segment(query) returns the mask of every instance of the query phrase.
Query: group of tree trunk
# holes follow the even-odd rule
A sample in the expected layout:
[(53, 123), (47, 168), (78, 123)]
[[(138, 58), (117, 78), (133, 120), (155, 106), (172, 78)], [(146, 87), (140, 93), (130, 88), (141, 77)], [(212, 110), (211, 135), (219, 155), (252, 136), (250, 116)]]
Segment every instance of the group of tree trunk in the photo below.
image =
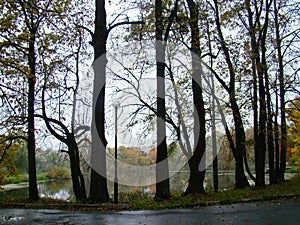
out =
[[(248, 179), (245, 174), (244, 167), (246, 166), (250, 177), (254, 180), (257, 186), (265, 186), (265, 173), (266, 153), (268, 149), (270, 183), (275, 183), (279, 181), (284, 181), (284, 174), (286, 162), (286, 124), (284, 114), (284, 95), (284, 81), (282, 63), (280, 37), (274, 37), (277, 42), (278, 60), (280, 75), (280, 91), (281, 125), (280, 140), (277, 133), (273, 126), (275, 117), (271, 98), (267, 59), (267, 39), (271, 9), (273, 10), (275, 17), (275, 29), (277, 35), (279, 31), (276, 5), (276, 1), (256, 2), (251, 5), (249, 1), (245, 1), (243, 10), (247, 11), (248, 24), (241, 18), (249, 36), (250, 44), (250, 52), (248, 56), (251, 60), (251, 68), (253, 80), (253, 96), (252, 100), (253, 112), (255, 163), (255, 176), (251, 175), (246, 156), (246, 139), (243, 118), (237, 97), (236, 82), (238, 76), (232, 53), (224, 35), (221, 21), (220, 2), (215, 0), (208, 4), (214, 13), (216, 33), (219, 39), (219, 43), (229, 74), (229, 84), (215, 72), (216, 78), (228, 94), (229, 98), (229, 105), (231, 109), (234, 123), (234, 139), (230, 131), (226, 132), (235, 160), (236, 187), (241, 188), (249, 186)], [(191, 0), (186, 0), (189, 12), (188, 18), (190, 29), (190, 49), (192, 53), (192, 88), (194, 108), (194, 146), (192, 155), (189, 160), (190, 176), (185, 194), (204, 192), (206, 134), (206, 113), (202, 86), (201, 88), (202, 65), (200, 59), (202, 55), (200, 44), (200, 36), (199, 27), (200, 21), (198, 3)], [(168, 173), (166, 134), (166, 112), (165, 99), (161, 96), (165, 96), (165, 71), (166, 67), (165, 58), (166, 45), (170, 37), (169, 33), (174, 22), (176, 22), (179, 5), (178, 1), (174, 1), (174, 5), (169, 16), (165, 15), (162, 0), (155, 0), (155, 25), (157, 80), (157, 140), (161, 140), (157, 145), (157, 162), (156, 174), (157, 178), (156, 191), (156, 198), (170, 198), (170, 186), (168, 178), (162, 181), (159, 179)], [(97, 134), (101, 135), (104, 131), (103, 124)], [(101, 101), (103, 109), (104, 113), (104, 101)], [(278, 146), (281, 146), (280, 157)], [(228, 129), (225, 121), (225, 128)], [(237, 17), (242, 17), (239, 13)], [(103, 30), (102, 34), (107, 33)]]
[[(154, 5), (156, 53), (157, 103), (156, 113), (157, 119), (157, 142), (156, 175), (157, 179), (155, 198), (160, 199), (168, 199), (170, 195), (170, 187), (166, 132), (166, 120), (165, 83), (167, 66), (165, 60), (167, 42), (176, 37), (177, 28), (186, 22), (189, 26), (188, 32), (182, 34), (189, 37), (187, 47), (191, 51), (192, 86), (194, 144), (192, 154), (188, 161), (190, 176), (185, 194), (198, 193), (205, 193), (204, 180), (206, 172), (206, 141), (207, 111), (204, 93), (203, 80), (208, 78), (203, 71), (203, 60), (209, 55), (210, 65), (206, 65), (222, 88), (233, 121), (234, 132), (229, 132), (229, 126), (223, 113), (222, 120), (228, 141), (235, 160), (235, 184), (237, 188), (243, 188), (250, 185), (244, 167), (257, 186), (265, 186), (266, 156), (268, 152), (268, 168), (271, 184), (284, 180), (286, 165), (287, 137), (286, 106), (287, 81), (285, 71), (286, 62), (294, 60), (293, 56), (285, 60), (286, 54), (291, 44), (298, 36), (297, 30), (282, 35), (284, 26), (288, 24), (290, 18), (286, 17), (284, 25), (280, 19), (285, 11), (286, 2), (282, 0), (253, 1), (245, 0), (242, 5), (239, 1), (233, 1), (231, 6), (223, 6), (224, 1), (219, 0), (205, 1), (201, 2), (192, 0), (181, 1), (175, 0), (170, 4), (162, 0), (155, 0)], [(87, 196), (84, 178), (81, 169), (79, 148), (75, 137), (74, 124), (66, 125), (59, 119), (55, 119), (47, 114), (46, 93), (48, 88), (53, 88), (49, 82), (51, 74), (45, 77), (41, 90), (41, 114), (37, 114), (35, 109), (37, 73), (36, 71), (38, 54), (37, 43), (40, 39), (38, 31), (43, 22), (48, 15), (43, 13), (36, 0), (26, 1), (21, 0), (16, 3), (10, 3), (12, 7), (19, 8), (18, 15), (25, 20), (21, 24), (26, 27), (28, 37), (23, 40), (25, 44), (15, 43), (14, 40), (2, 41), (6, 37), (2, 35), (0, 50), (8, 47), (23, 52), (28, 69), (27, 80), (28, 85), (27, 96), (27, 132), (29, 176), (29, 197), (34, 200), (38, 199), (35, 156), (35, 118), (43, 119), (49, 132), (68, 147), (66, 151), (69, 157), (74, 192), (77, 200), (83, 202), (89, 200), (95, 202), (104, 202), (110, 199), (107, 186), (106, 169), (105, 104), (106, 64), (107, 41), (113, 28), (124, 25), (144, 24), (144, 21), (125, 21), (113, 24), (107, 24), (105, 0), (95, 0), (95, 17), (94, 32), (83, 26), (77, 26), (79, 33), (87, 30), (92, 37), (91, 45), (94, 51), (94, 78), (93, 97), (92, 152), (92, 162), (101, 166), (96, 170), (92, 165), (89, 196)], [(247, 95), (251, 96), (254, 137), (255, 167), (255, 177), (250, 171), (247, 160), (244, 110), (240, 98)], [(236, 45), (244, 44), (244, 52), (240, 54), (236, 53), (231, 45), (233, 41), (227, 36), (228, 29), (244, 32), (244, 43), (237, 41)], [(249, 80), (248, 93), (242, 96), (237, 87), (244, 75)], [(78, 73), (80, 48), (83, 41), (80, 37), (78, 48), (75, 55), (77, 80), (74, 95), (76, 94), (79, 80)], [(209, 54), (203, 54), (206, 49), (203, 36), (209, 41)], [(220, 103), (212, 93), (212, 102), (220, 108)], [(217, 171), (214, 175), (215, 190), (218, 189)], [(212, 64), (214, 61), (222, 65), (223, 70)], [(214, 171), (218, 169), (217, 160), (214, 160)], [(284, 38), (292, 37), (287, 45)], [(275, 75), (269, 68), (275, 68)], [(246, 64), (241, 70), (241, 62)], [(237, 57), (243, 59), (239, 63)], [(184, 36), (181, 42), (186, 42)], [(101, 63), (96, 62), (101, 57)], [(7, 66), (2, 59), (2, 65)], [(273, 48), (273, 53), (268, 48)], [(295, 8), (298, 3), (294, 2)]]

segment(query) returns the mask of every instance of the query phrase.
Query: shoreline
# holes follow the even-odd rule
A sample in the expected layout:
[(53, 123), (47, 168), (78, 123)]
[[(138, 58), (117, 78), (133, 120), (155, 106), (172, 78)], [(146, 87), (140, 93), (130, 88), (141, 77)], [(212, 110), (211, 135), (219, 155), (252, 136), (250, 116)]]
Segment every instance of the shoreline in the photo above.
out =
[[(22, 189), (30, 187), (29, 186), (29, 182), (20, 182), (22, 183), (10, 184), (0, 185), (0, 192), (4, 192), (6, 191)], [(59, 180), (57, 179), (50, 179), (48, 180), (39, 180), (38, 179), (37, 184), (42, 183), (48, 182), (50, 181)]]
[(10, 191), (11, 190), (15, 190), (19, 189), (28, 188), (29, 186), (28, 182), (20, 182), (22, 183), (15, 184), (11, 184), (1, 185), (0, 188), (0, 192)]

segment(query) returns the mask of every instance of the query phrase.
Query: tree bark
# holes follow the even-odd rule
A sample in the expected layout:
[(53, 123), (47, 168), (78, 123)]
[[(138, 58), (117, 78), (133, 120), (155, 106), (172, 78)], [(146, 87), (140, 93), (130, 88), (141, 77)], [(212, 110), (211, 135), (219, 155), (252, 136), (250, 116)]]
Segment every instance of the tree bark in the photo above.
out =
[(278, 182), (279, 172), (279, 165), (280, 165), (279, 161), (280, 157), (279, 158), (280, 153), (279, 148), (279, 131), (278, 118), (279, 110), (278, 95), (278, 91), (276, 86), (276, 108), (275, 117), (274, 128), (275, 136), (274, 134), (275, 148), (275, 176), (276, 182)]
[(274, 151), (275, 153), (274, 141), (273, 118), (273, 114), (271, 108), (271, 95), (269, 90), (269, 86), (268, 77), (266, 77), (266, 83), (267, 103), (268, 112), (267, 127), (267, 136), (268, 150), (269, 170), (269, 176), (270, 184), (274, 184), (276, 183), (275, 168), (275, 156)]
[(198, 23), (199, 20), (198, 15), (198, 7), (196, 3), (192, 0), (187, 0), (188, 5), (189, 9), (190, 15), (189, 23), (191, 31), (191, 40), (192, 62), (192, 86), (194, 109), (194, 149), (192, 157), (190, 158), (188, 162), (190, 170), (190, 176), (188, 186), (184, 194), (197, 193), (204, 193), (204, 180), (206, 171), (205, 158), (206, 142), (205, 138), (206, 134), (205, 125), (205, 107), (203, 99), (203, 93), (201, 85), (202, 67), (200, 59), (201, 52), (200, 47), (200, 39)]
[[(244, 167), (244, 154), (246, 150), (245, 145), (245, 133), (243, 124), (239, 109), (235, 99), (235, 94), (232, 94), (231, 101), (231, 105), (234, 116), (234, 120), (236, 136), (236, 141), (235, 168), (235, 175), (236, 187), (239, 188), (243, 188), (249, 186), (250, 186), (247, 177), (245, 176)], [(230, 92), (233, 93), (235, 92)]]
[(266, 120), (267, 116), (266, 109), (266, 101), (265, 97), (266, 95), (265, 91), (264, 78), (264, 74), (263, 70), (264, 65), (257, 59), (257, 63), (256, 61), (257, 66), (259, 85), (259, 130), (257, 139), (256, 144), (255, 163), (256, 179), (256, 186), (264, 186), (265, 184), (265, 164), (266, 144)]
[[(251, 51), (250, 55), (251, 59), (251, 67), (253, 79), (253, 97), (252, 101), (253, 115), (253, 123), (254, 143), (254, 150), (256, 157), (257, 157), (259, 150), (258, 142), (259, 144), (258, 137), (259, 130), (258, 123), (258, 96), (257, 75), (257, 70), (256, 72), (257, 67), (256, 63), (256, 59), (258, 56), (258, 45), (256, 39), (256, 27), (254, 26), (253, 17), (253, 13), (251, 9), (251, 7), (250, 0), (245, 0), (245, 6), (247, 10), (248, 16), (248, 22), (249, 28), (248, 28), (251, 41), (251, 47), (250, 51)], [(255, 179), (254, 178), (256, 184), (257, 182), (256, 177)], [(256, 163), (256, 158), (255, 161)]]
[(155, 21), (156, 53), (156, 61), (157, 65), (156, 69), (157, 77), (157, 147), (156, 170), (156, 191), (155, 198), (160, 199), (168, 199), (170, 196), (169, 171), (167, 151), (166, 134), (166, 126), (165, 122), (166, 118), (165, 97), (165, 43), (163, 43), (163, 32), (164, 28), (163, 24), (162, 5), (162, 0), (155, 0)]
[(35, 123), (34, 119), (35, 91), (35, 82), (36, 78), (35, 71), (36, 58), (35, 53), (35, 31), (33, 31), (31, 35), (32, 35), (32, 38), (30, 39), (29, 46), (28, 61), (30, 70), (30, 74), (28, 77), (28, 157), (29, 179), (29, 198), (33, 200), (38, 200), (39, 196), (38, 195), (37, 183), (36, 172), (35, 146)]
[(35, 147), (35, 122), (34, 118), (35, 106), (35, 94), (36, 72), (36, 56), (35, 47), (37, 28), (32, 23), (31, 26), (28, 23), (28, 27), (30, 34), (28, 50), (28, 64), (30, 72), (28, 79), (28, 157), (29, 179), (29, 198), (33, 200), (38, 200), (39, 196), (38, 195), (37, 183), (36, 170)]
[[(106, 25), (106, 19), (105, 0), (95, 0), (96, 7), (95, 14), (95, 30), (93, 36), (92, 45), (94, 49), (94, 75), (93, 106), (94, 108), (92, 130), (92, 157), (91, 161), (92, 166), (91, 173), (91, 183), (90, 188), (89, 199), (94, 202), (104, 202), (109, 200), (109, 196), (107, 187), (106, 168), (106, 148), (107, 142), (105, 136), (105, 88), (106, 76), (105, 69), (107, 61), (105, 55), (106, 51), (106, 47), (108, 32)], [(97, 141), (100, 137), (100, 143)], [(100, 57), (104, 57), (101, 60)], [(96, 89), (100, 88), (100, 90)], [(97, 169), (95, 170), (95, 166)]]
[(278, 67), (279, 73), (279, 85), (280, 105), (281, 109), (280, 113), (281, 119), (281, 125), (280, 129), (281, 133), (280, 144), (281, 149), (280, 152), (280, 165), (279, 170), (278, 177), (281, 182), (285, 181), (285, 176), (284, 176), (286, 168), (286, 161), (287, 139), (287, 128), (286, 119), (285, 90), (284, 68), (283, 60), (283, 56), (281, 51), (282, 43), (280, 35), (280, 28), (278, 14), (278, 10), (276, 0), (274, 0), (274, 16), (275, 22), (277, 53), (278, 57), (279, 69)]
[(265, 46), (261, 49), (264, 51), (263, 56), (263, 64), (265, 64), (265, 72), (264, 70), (265, 80), (266, 95), (267, 117), (267, 143), (269, 167), (268, 172), (269, 170), (269, 183), (271, 184), (275, 184), (276, 182), (275, 170), (274, 159), (275, 161), (274, 154), (275, 149), (274, 145), (273, 118), (273, 113), (271, 107), (271, 102), (272, 102), (270, 90), (269, 77), (267, 70), (266, 60), (265, 51), (266, 53), (265, 43), (261, 44)]
[(78, 146), (75, 140), (74, 135), (72, 132), (68, 138), (68, 152), (70, 159), (70, 163), (72, 182), (74, 192), (77, 202), (86, 202), (87, 198), (86, 194), (85, 183), (83, 175), (80, 168), (80, 160)]
[[(216, 102), (215, 97), (215, 88), (214, 77), (212, 71), (211, 72), (211, 87), (210, 85), (211, 93), (211, 129), (212, 143), (213, 163), (213, 179), (214, 191), (218, 193), (218, 162), (217, 149), (216, 130), (216, 115), (215, 111), (216, 107), (215, 102)], [(210, 68), (213, 68), (213, 55), (212, 50), (211, 35), (209, 21), (207, 20), (206, 22), (208, 39), (208, 43), (210, 59)]]

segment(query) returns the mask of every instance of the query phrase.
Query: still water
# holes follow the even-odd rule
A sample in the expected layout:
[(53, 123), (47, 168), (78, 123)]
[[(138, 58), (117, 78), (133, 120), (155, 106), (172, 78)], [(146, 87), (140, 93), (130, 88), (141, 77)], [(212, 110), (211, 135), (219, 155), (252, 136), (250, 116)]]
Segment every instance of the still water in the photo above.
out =
[[(71, 180), (52, 180), (54, 181), (43, 182), (38, 184), (38, 189), (40, 197), (47, 197), (55, 199), (60, 199), (68, 201), (74, 200), (74, 194)], [(171, 191), (179, 191), (183, 192), (185, 189), (187, 184), (186, 183), (189, 177), (189, 172), (181, 172), (176, 174), (170, 178), (170, 183)], [(136, 186), (138, 187), (123, 185), (119, 185), (119, 193), (124, 193), (135, 192), (137, 191), (151, 195), (155, 194), (155, 184), (147, 186)], [(24, 186), (17, 189), (9, 190), (0, 192), (0, 201), (2, 196), (12, 197), (17, 196), (28, 196), (28, 187)], [(221, 189), (229, 188), (233, 187), (234, 179), (234, 175), (230, 174), (225, 175), (219, 175), (219, 183)], [(208, 172), (207, 174), (205, 182), (206, 189), (212, 189), (212, 177)], [(108, 181), (108, 189), (112, 197), (113, 195), (113, 182)], [(134, 177), (137, 179), (147, 179), (146, 177), (142, 178)], [(86, 183), (90, 183), (87, 177), (86, 179)], [(90, 189), (87, 187), (87, 191)]]
[[(75, 200), (71, 180), (55, 180), (47, 182), (39, 183), (38, 188), (40, 197), (47, 197), (55, 199), (60, 199), (68, 201)], [(183, 192), (187, 186), (186, 181), (188, 180), (189, 174), (188, 172), (180, 172), (171, 177), (170, 182), (171, 191), (179, 191)], [(137, 191), (151, 195), (155, 194), (155, 184), (147, 186), (139, 187), (135, 187), (123, 185), (119, 185), (119, 193), (124, 193), (135, 192)], [(225, 174), (219, 174), (218, 178), (219, 180), (219, 190), (229, 189), (234, 187), (235, 177), (233, 173), (227, 173)], [(7, 191), (0, 191), (0, 201), (2, 196), (6, 196), (10, 197), (17, 196), (28, 196), (28, 187), (21, 188)], [(206, 176), (205, 182), (205, 186), (206, 190), (213, 190), (213, 184), (212, 175), (209, 171)], [(109, 181), (108, 184), (108, 189), (112, 197), (113, 195), (113, 182)], [(288, 180), (291, 176), (287, 173), (286, 177)], [(88, 178), (85, 183), (89, 183)], [(268, 176), (266, 176), (266, 183), (267, 181)], [(89, 189), (87, 186), (87, 192)]]
[[(47, 197), (56, 199), (60, 199), (69, 201), (74, 199), (74, 195), (72, 187), (72, 183), (71, 180), (55, 180), (51, 181), (39, 183), (38, 184), (38, 189), (40, 198), (41, 197)], [(28, 185), (22, 185), (24, 186), (20, 186), (20, 188), (12, 189), (13, 190), (0, 191), (0, 201), (2, 196), (10, 197), (23, 196), (28, 196), (29, 194)]]

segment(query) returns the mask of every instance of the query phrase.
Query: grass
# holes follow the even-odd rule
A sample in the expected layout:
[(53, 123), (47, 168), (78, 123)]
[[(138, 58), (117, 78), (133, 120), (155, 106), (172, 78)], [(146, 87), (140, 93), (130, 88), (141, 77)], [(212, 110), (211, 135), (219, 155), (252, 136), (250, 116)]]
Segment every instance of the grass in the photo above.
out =
[[(19, 175), (11, 176), (5, 176), (4, 183), (3, 185), (8, 184), (18, 184), (24, 182), (28, 182), (28, 174), (17, 174)], [(37, 176), (37, 180), (40, 181), (45, 181), (50, 179), (46, 176), (48, 174), (45, 172), (41, 172), (43, 173), (38, 173)]]
[(160, 201), (156, 201), (151, 197), (147, 196), (143, 196), (143, 198), (137, 198), (136, 194), (130, 194), (125, 199), (123, 195), (119, 202), (128, 204), (130, 209), (134, 210), (145, 209), (164, 209), (177, 208), (198, 207), (211, 204), (223, 204), (240, 202), (241, 200), (246, 201), (266, 200), (273, 199), (277, 197), (283, 197), (291, 195), (300, 195), (300, 175), (298, 175), (293, 178), (283, 183), (269, 185), (264, 188), (250, 187), (242, 189), (233, 189), (215, 193), (216, 192), (208, 192), (204, 194), (197, 194), (185, 196), (182, 196), (182, 193), (173, 193), (171, 198), (168, 200)]
[(287, 173), (299, 173), (299, 168), (298, 170), (297, 166), (290, 166), (292, 167), (288, 167), (286, 170)]
[[(182, 193), (172, 193), (172, 196), (169, 200), (157, 201), (152, 197), (142, 192), (126, 193), (119, 193), (119, 203), (124, 204), (128, 204), (128, 210), (150, 210), (163, 209), (200, 207), (213, 204), (223, 204), (234, 203), (244, 201), (250, 201), (267, 200), (281, 198), (285, 198), (293, 196), (300, 197), (300, 175), (295, 176), (286, 182), (272, 185), (268, 185), (264, 188), (250, 187), (242, 189), (233, 189), (215, 193), (216, 192), (208, 192), (204, 194), (195, 194), (186, 196), (182, 196)], [(54, 208), (59, 209), (101, 210), (118, 210), (119, 208), (111, 204), (106, 207), (101, 205), (94, 207), (76, 206), (74, 202), (67, 202), (60, 200), (46, 198), (42, 198), (34, 202), (27, 199), (25, 195), (24, 197), (0, 199), (0, 203), (6, 203), (5, 208), (10, 206), (6, 204), (24, 203), (35, 203), (35, 208), (46, 208), (50, 207), (50, 204), (55, 204)], [(23, 209), (26, 205), (20, 205)]]

